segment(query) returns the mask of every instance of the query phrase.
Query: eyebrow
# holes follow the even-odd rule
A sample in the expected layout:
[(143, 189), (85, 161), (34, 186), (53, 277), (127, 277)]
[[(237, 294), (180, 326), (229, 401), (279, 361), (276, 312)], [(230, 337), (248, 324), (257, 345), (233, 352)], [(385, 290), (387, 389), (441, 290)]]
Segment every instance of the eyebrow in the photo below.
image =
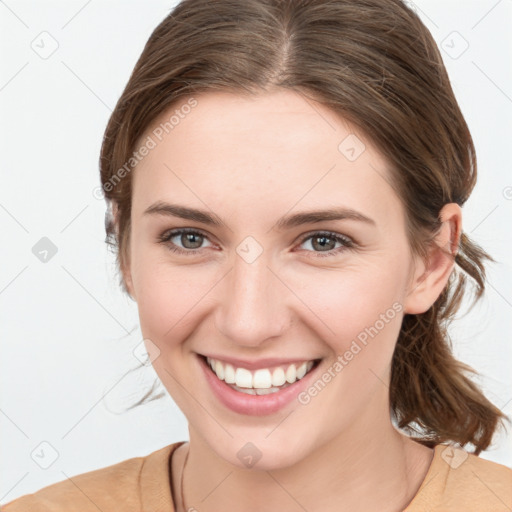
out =
[[(325, 221), (340, 220), (353, 220), (363, 222), (375, 226), (377, 222), (358, 211), (348, 208), (339, 207), (330, 209), (300, 212), (280, 218), (276, 223), (277, 229), (281, 230), (299, 226), (304, 224), (317, 223)], [(143, 214), (146, 215), (156, 215), (171, 216), (194, 221), (205, 224), (219, 227), (225, 224), (220, 217), (213, 213), (207, 211), (164, 202), (158, 201), (146, 209)]]

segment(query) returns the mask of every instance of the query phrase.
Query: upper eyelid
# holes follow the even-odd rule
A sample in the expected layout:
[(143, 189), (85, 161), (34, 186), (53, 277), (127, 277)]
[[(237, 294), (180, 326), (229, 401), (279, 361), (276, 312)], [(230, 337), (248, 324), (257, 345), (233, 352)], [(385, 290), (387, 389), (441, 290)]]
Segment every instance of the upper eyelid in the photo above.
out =
[(306, 233), (299, 238), (300, 241), (303, 241), (316, 235), (324, 235), (329, 236), (355, 243), (353, 239), (347, 235), (341, 233), (337, 233), (333, 231), (325, 230), (315, 230)]
[(187, 233), (198, 234), (206, 238), (213, 243), (209, 234), (197, 228), (174, 228), (176, 229), (165, 230), (159, 237), (166, 238), (172, 238), (180, 234)]

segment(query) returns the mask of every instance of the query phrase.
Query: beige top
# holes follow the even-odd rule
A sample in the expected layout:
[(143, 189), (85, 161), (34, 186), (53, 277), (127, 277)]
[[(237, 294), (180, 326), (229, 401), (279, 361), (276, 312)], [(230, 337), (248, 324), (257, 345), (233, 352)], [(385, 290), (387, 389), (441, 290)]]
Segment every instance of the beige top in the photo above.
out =
[[(187, 441), (181, 441), (162, 448), (146, 456), (132, 458), (110, 466), (78, 475), (43, 488), (34, 493), (20, 497), (0, 507), (2, 512), (114, 512), (175, 512), (171, 490), (171, 457), (174, 450)], [(433, 459), (426, 475), (416, 495), (404, 512), (510, 512), (512, 508), (512, 468), (486, 460), (462, 450), (443, 445), (435, 445)]]

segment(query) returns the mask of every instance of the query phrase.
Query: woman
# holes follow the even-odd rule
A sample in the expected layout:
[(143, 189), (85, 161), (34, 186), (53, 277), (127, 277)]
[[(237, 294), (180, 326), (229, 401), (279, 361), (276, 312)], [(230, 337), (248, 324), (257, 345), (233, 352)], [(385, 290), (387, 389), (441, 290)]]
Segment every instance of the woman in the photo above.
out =
[(512, 505), (512, 469), (477, 457), (488, 446), (505, 416), (481, 392), (451, 353), (447, 329), (464, 296), (467, 275), (477, 285), (477, 299), (484, 292), (486, 253), (463, 233), (461, 210), (476, 182), (474, 145), (432, 36), (412, 11), (399, 0), (244, 0), (183, 0), (153, 32), (107, 125), (101, 156), (101, 182), (113, 214), (107, 218), (107, 240), (117, 248), (122, 287), (137, 302), (142, 333), (155, 371), (189, 422), (190, 442), (176, 442), (151, 454), (77, 476), (11, 502), (3, 510), (115, 510), (210, 511), (227, 510), (474, 511), (508, 510)]

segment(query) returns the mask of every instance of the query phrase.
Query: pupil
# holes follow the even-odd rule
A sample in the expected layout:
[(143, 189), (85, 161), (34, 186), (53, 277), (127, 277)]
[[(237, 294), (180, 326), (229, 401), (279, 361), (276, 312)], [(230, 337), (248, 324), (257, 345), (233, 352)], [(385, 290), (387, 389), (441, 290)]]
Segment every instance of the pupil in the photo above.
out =
[[(322, 237), (317, 237), (315, 238), (315, 242), (319, 241), (319, 240), (321, 241), (319, 245), (321, 248), (325, 249), (326, 247), (326, 240), (331, 240), (331, 239), (325, 236), (320, 236)], [(332, 240), (331, 243), (332, 245)]]
[[(200, 247), (201, 243), (201, 239), (202, 237), (200, 235), (198, 236), (192, 233), (187, 233), (182, 236), (182, 242), (185, 248), (190, 241), (194, 247), (188, 247), (192, 249)], [(195, 242), (194, 242), (194, 238), (198, 238), (200, 240)]]

